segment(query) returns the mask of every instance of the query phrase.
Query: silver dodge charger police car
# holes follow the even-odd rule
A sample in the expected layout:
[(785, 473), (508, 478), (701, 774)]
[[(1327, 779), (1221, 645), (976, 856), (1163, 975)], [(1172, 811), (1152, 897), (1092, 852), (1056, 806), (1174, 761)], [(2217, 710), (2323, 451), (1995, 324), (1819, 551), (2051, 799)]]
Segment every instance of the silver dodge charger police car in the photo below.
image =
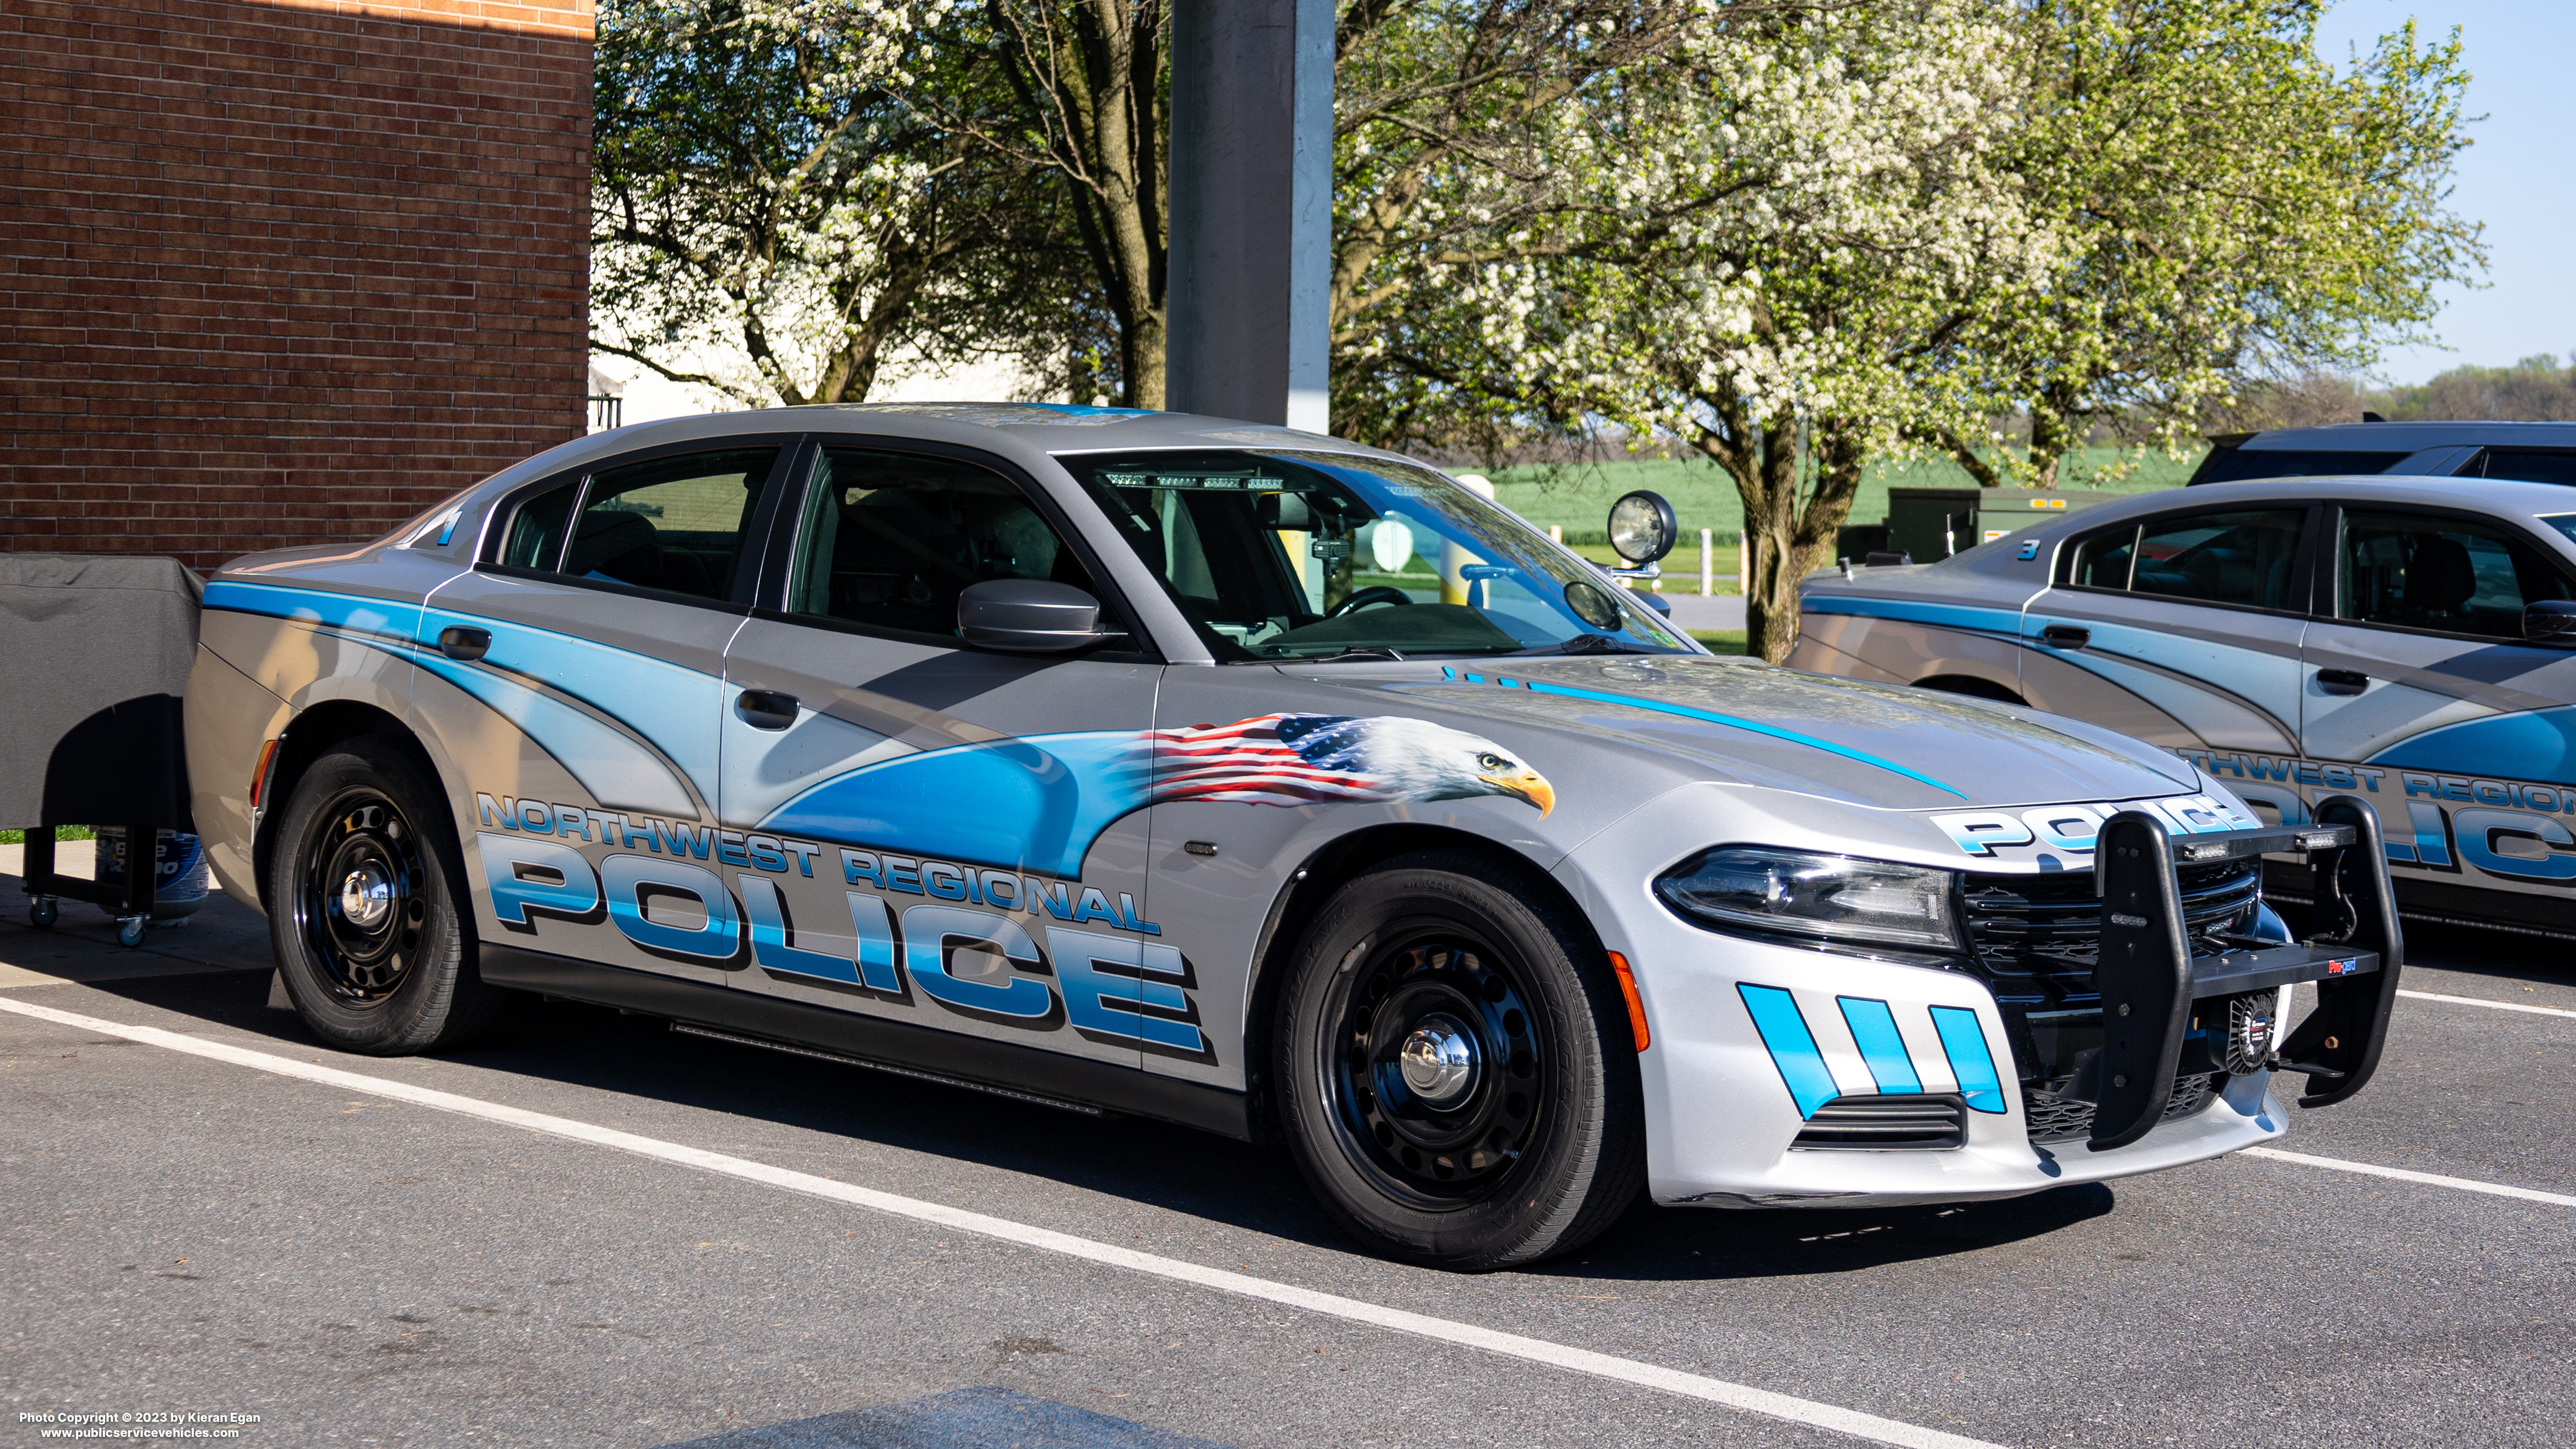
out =
[(2390, 825), (2386, 846), (2402, 910), (2417, 917), (2474, 922), (2576, 939), (2576, 495), (2563, 485), (2502, 480), (2321, 477), (2210, 485), (2112, 503), (2016, 532), (1936, 564), (1818, 576), (1803, 586), (1802, 640), (1789, 663), (1822, 673), (1978, 694), (2093, 721), (2176, 750), (2277, 824), (2302, 824), (2318, 799), (2347, 791), (2371, 800)]
[[(2196, 1161), (2281, 1134), (2274, 1074), (2304, 1073), (2308, 1105), (2349, 1096), (2374, 1070), (2401, 953), (2369, 805), (2323, 800), (2298, 830), (2266, 828), (2205, 771), (2101, 727), (1706, 655), (1577, 556), (1425, 465), (1285, 428), (1119, 410), (958, 404), (750, 412), (637, 426), (571, 443), (497, 475), (379, 542), (252, 556), (211, 580), (186, 719), (197, 823), (227, 889), (269, 912), (283, 989), (316, 1035), (347, 1051), (417, 1053), (462, 1042), (519, 990), (612, 1005), (698, 1031), (1055, 1103), (1285, 1142), (1326, 1207), (1376, 1250), (1462, 1269), (1521, 1263), (1584, 1241), (1633, 1202), (1848, 1205), (2002, 1197)], [(2339, 909), (2298, 942), (2262, 902), (2256, 859), (2303, 852)], [(2285, 990), (2318, 980), (2322, 1007), (2285, 1036)]]

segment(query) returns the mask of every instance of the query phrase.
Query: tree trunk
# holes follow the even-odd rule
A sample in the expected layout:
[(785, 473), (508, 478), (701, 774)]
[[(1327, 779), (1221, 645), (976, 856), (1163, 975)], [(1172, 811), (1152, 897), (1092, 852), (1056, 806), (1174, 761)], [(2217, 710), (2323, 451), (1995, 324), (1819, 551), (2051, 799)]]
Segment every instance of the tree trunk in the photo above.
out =
[(2074, 401), (2067, 389), (2051, 386), (2031, 406), (2031, 438), (2028, 455), (2036, 476), (2032, 487), (2053, 490), (2059, 486), (2063, 459), (2077, 444), (2077, 422), (2071, 415)]
[(1719, 406), (1723, 429), (1703, 432), (1698, 448), (1734, 477), (1744, 509), (1746, 555), (1741, 565), (1746, 606), (1747, 654), (1784, 664), (1800, 636), (1800, 580), (1831, 561), (1834, 544), (1855, 500), (1867, 454), (1861, 432), (1845, 419), (1820, 419), (1810, 432), (1818, 473), (1815, 490), (1800, 504), (1801, 429), (1794, 418), (1779, 418), (1757, 426)]

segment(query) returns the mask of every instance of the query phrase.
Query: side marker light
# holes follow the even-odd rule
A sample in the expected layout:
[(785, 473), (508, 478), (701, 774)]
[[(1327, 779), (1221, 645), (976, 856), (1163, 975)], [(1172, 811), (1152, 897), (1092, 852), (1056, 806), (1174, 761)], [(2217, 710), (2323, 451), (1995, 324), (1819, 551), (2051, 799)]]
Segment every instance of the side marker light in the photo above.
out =
[(262, 793), (276, 751), (283, 737), (267, 741), (262, 748), (250, 783), (249, 796), (249, 806), (255, 811), (262, 808)]
[(1647, 1020), (1631, 966), (1622, 953), (1612, 951), (1606, 953), (1621, 988), (1628, 1010), (1637, 1050), (1642, 1053), (1650, 1046), (1650, 1034)]

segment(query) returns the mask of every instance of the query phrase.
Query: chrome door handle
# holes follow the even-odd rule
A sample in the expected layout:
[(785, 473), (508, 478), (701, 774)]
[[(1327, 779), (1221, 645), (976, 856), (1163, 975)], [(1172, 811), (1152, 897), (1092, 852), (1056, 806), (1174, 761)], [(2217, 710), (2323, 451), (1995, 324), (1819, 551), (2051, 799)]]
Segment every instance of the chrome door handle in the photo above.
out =
[(438, 639), (438, 648), (444, 656), (460, 662), (474, 662), (483, 658), (491, 645), (492, 637), (488, 630), (466, 626), (450, 626), (443, 629)]
[(2369, 683), (2369, 676), (2360, 672), (2338, 669), (2320, 669), (2315, 677), (2321, 691), (2326, 694), (2350, 696), (2364, 693)]
[(2045, 626), (2041, 632), (2042, 641), (2051, 647), (2071, 649), (2080, 649), (2086, 647), (2090, 640), (2089, 630), (2078, 626), (2052, 624)]
[(798, 701), (794, 696), (778, 692), (754, 689), (741, 691), (735, 702), (735, 713), (746, 723), (755, 728), (772, 731), (783, 731), (794, 724), (798, 714)]

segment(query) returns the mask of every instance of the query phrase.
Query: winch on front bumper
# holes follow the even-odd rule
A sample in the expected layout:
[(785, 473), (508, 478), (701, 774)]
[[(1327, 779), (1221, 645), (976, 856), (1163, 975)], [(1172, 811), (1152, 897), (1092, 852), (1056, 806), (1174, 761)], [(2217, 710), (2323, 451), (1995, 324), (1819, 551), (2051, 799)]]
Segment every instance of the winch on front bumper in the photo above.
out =
[[(2302, 1106), (2322, 1106), (2352, 1096), (2374, 1072), (2403, 958), (2375, 811), (2356, 797), (2338, 796), (2319, 803), (2315, 825), (2172, 837), (2160, 819), (2136, 810), (2116, 815), (2101, 828), (2091, 875), (1972, 876), (1963, 884), (1974, 971), (1992, 987), (2014, 1050), (2030, 1138), (2041, 1143), (2084, 1139), (2094, 1151), (2133, 1144), (2160, 1123), (2200, 1112), (2230, 1078), (2268, 1069), (2308, 1075)], [(2262, 856), (2307, 855), (2317, 878), (2315, 917), (2308, 940), (2296, 941), (2259, 901)], [(2286, 1043), (2276, 1039), (2288, 985), (2319, 982), (2320, 1007)]]

